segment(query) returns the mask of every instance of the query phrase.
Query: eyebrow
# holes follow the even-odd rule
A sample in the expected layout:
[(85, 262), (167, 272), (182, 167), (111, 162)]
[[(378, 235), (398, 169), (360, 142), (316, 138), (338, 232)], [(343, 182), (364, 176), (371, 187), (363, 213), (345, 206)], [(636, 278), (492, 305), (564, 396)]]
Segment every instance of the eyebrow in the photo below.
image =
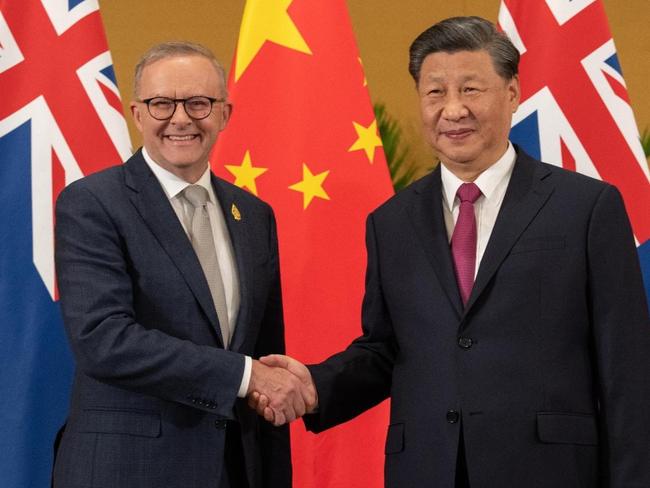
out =
[[(460, 79), (461, 82), (474, 81), (481, 81), (482, 79), (479, 73), (472, 73), (474, 74), (467, 75)], [(423, 81), (436, 82), (443, 82), (447, 80), (447, 78), (439, 76), (429, 76), (425, 75)]]

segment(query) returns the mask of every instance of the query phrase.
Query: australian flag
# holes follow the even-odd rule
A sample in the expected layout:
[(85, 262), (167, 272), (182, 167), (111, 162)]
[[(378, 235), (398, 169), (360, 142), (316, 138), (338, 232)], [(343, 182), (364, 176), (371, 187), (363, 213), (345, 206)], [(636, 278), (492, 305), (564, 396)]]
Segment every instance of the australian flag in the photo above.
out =
[(648, 297), (650, 302), (650, 175), (647, 160), (643, 151), (621, 68), (601, 0), (501, 0), (499, 25), (509, 36), (521, 53), (520, 74), (523, 101), (513, 119), (511, 138), (535, 157), (612, 183), (621, 191), (636, 239)]
[(64, 186), (88, 173), (122, 162), (130, 155), (130, 144), (110, 55), (105, 37), (97, 0), (0, 0), (0, 358), (0, 477), (2, 486), (9, 488), (48, 488), (52, 459), (52, 446), (57, 430), (65, 420), (73, 363), (65, 339), (58, 306), (53, 253), (54, 201)]

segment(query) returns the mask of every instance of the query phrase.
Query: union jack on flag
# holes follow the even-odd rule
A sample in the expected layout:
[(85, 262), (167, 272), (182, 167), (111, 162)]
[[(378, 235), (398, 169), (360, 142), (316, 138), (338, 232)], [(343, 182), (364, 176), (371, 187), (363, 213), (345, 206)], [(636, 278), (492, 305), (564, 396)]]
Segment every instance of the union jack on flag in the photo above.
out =
[(57, 429), (64, 423), (72, 370), (72, 359), (67, 348), (58, 308), (53, 255), (54, 202), (62, 187), (84, 175), (121, 162), (130, 155), (130, 143), (97, 0), (0, 0), (0, 354), (2, 361), (0, 372), (0, 425), (4, 426), (0, 440), (0, 469), (5, 487), (49, 487), (53, 442)]
[(621, 68), (601, 0), (501, 0), (498, 25), (507, 33), (522, 55), (520, 65), (522, 102), (513, 119), (511, 139), (536, 158), (613, 183), (622, 193), (635, 235), (649, 299), (650, 295), (650, 175), (646, 158), (643, 151)]

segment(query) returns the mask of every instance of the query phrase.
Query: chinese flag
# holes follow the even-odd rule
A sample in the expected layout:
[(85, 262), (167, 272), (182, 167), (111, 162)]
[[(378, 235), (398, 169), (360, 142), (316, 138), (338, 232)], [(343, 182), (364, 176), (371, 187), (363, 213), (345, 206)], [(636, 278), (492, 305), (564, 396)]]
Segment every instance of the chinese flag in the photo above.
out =
[[(230, 75), (229, 88), (235, 111), (226, 132), (220, 137), (213, 158), (215, 172), (269, 202), (277, 214), (288, 354), (306, 363), (318, 362), (343, 348), (361, 332), (360, 315), (366, 258), (364, 244), (365, 219), (369, 212), (389, 197), (393, 192), (345, 0), (248, 0), (245, 7), (237, 49)], [(301, 421), (292, 425), (292, 443), (295, 487), (383, 487), (383, 448), (387, 417), (386, 403), (348, 423), (318, 435), (307, 433)]]

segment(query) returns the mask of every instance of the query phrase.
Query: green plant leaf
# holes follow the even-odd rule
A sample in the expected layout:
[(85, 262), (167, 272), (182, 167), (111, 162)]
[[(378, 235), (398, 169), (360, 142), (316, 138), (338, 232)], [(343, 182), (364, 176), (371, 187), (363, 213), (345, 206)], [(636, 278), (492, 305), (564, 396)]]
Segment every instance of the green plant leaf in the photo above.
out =
[(399, 124), (387, 111), (384, 103), (375, 103), (374, 110), (380, 136), (382, 140), (385, 155), (392, 183), (396, 192), (402, 189), (412, 182), (416, 174), (418, 168), (411, 158), (409, 149), (404, 140), (402, 130)]
[(643, 132), (640, 138), (646, 158), (650, 157), (650, 129), (646, 127), (646, 128)]

